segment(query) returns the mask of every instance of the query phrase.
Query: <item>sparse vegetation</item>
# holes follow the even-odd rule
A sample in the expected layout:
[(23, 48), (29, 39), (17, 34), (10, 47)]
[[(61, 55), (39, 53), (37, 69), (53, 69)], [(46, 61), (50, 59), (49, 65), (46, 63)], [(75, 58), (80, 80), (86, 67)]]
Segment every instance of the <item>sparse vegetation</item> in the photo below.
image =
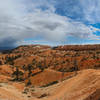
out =
[(58, 83), (58, 81), (55, 81), (51, 82), (43, 86), (40, 87), (47, 87)]
[(30, 86), (32, 84), (30, 79), (28, 79), (28, 81), (26, 85), (26, 86)]
[(16, 81), (22, 81), (23, 79), (22, 78), (23, 72), (19, 70), (18, 66), (16, 66), (16, 70), (14, 71), (12, 75), (14, 78), (13, 80)]
[[(92, 46), (94, 47), (88, 46), (84, 47), (84, 46), (61, 46), (53, 48), (40, 46), (21, 46), (19, 47), (14, 49), (10, 52), (9, 50), (9, 53), (5, 52), (0, 54), (0, 78), (1, 78), (0, 82), (4, 81), (7, 85), (8, 84), (10, 80), (10, 84), (12, 85), (15, 85), (16, 88), (20, 88), (19, 89), (24, 96), (25, 94), (27, 98), (30, 99), (34, 96), (40, 99), (49, 97), (47, 89), (51, 88), (51, 90), (50, 91), (54, 89), (61, 84), (67, 81), (67, 82), (71, 80), (74, 76), (76, 78), (79, 72), (76, 71), (81, 71), (80, 75), (81, 74), (84, 73), (85, 70), (82, 69), (94, 69), (96, 70), (93, 72), (99, 71), (100, 67), (100, 48), (97, 46)], [(99, 77), (99, 75), (95, 73), (92, 77)], [(92, 79), (90, 77), (92, 73), (90, 73), (88, 79)], [(47, 91), (42, 93), (40, 91)], [(76, 81), (73, 86), (76, 85)], [(3, 87), (3, 85), (1, 86), (0, 84), (0, 87)], [(39, 95), (38, 92), (38, 88), (39, 90)], [(91, 81), (92, 85), (95, 85), (92, 83)], [(85, 71), (87, 72), (89, 70)], [(87, 78), (87, 77), (88, 76), (84, 77)], [(19, 86), (22, 85), (22, 87)], [(97, 49), (94, 48), (96, 47)]]

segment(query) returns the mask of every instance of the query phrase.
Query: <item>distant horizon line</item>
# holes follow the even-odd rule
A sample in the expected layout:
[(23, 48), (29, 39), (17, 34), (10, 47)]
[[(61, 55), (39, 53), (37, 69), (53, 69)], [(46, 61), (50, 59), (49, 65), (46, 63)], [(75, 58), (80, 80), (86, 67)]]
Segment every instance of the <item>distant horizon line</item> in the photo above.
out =
[(0, 46), (0, 50), (2, 48), (14, 48), (22, 46), (27, 46), (31, 45), (35, 46), (36, 45), (45, 46), (49, 46), (53, 47), (58, 46), (62, 46), (73, 45), (71, 46), (76, 45), (100, 45), (100, 43), (93, 43), (95, 44), (91, 43), (86, 44), (88, 43), (84, 44), (64, 44), (60, 45), (62, 44), (58, 45), (53, 45), (55, 46), (44, 44), (27, 44), (14, 46)]

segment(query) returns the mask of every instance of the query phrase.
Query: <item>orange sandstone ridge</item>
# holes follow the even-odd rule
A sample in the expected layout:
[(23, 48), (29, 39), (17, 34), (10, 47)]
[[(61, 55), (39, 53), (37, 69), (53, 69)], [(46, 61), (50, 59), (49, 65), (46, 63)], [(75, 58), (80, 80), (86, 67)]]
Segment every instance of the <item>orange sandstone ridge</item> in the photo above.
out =
[(100, 45), (73, 45), (53, 47), (40, 45), (28, 45), (26, 46), (21, 46), (9, 51), (5, 51), (0, 53), (0, 100), (29, 100), (99, 100), (100, 98)]

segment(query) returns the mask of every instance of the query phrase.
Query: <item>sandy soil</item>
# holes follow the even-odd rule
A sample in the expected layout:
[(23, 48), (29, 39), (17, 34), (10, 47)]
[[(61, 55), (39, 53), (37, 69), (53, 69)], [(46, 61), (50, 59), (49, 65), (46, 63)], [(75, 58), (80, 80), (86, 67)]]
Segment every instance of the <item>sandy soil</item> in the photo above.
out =
[[(100, 91), (98, 91), (100, 88), (100, 70), (96, 70), (88, 69), (89, 70), (85, 70), (77, 72), (77, 75), (72, 77), (72, 78), (65, 80), (54, 85), (53, 85), (46, 87), (33, 87), (33, 92), (31, 91), (32, 92), (27, 94), (23, 94), (23, 92), (22, 92), (24, 88), (24, 87), (21, 83), (21, 85), (18, 83), (13, 84), (5, 83), (0, 83), (0, 100), (89, 100), (88, 97), (92, 95), (93, 93), (94, 97), (96, 92), (96, 97), (98, 96), (99, 98), (100, 94)], [(43, 98), (43, 94), (47, 94), (44, 96)], [(99, 100), (100, 99), (95, 99), (95, 100)], [(32, 89), (32, 87), (29, 88)], [(92, 100), (94, 99), (91, 99), (91, 100)], [(37, 98), (38, 96), (38, 99)]]

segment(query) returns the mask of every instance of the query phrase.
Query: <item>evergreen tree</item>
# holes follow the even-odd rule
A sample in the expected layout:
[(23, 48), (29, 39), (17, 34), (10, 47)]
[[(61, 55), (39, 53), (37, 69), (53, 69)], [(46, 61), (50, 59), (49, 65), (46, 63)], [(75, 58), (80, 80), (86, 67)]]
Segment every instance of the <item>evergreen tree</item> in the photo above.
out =
[(30, 63), (28, 66), (28, 70), (29, 74), (28, 72), (28, 77), (30, 77), (32, 73), (32, 65)]
[(16, 70), (14, 71), (12, 75), (15, 76), (14, 80), (18, 81), (22, 80), (21, 76), (23, 75), (23, 72), (19, 70), (19, 69), (16, 65)]
[(40, 61), (37, 66), (42, 72), (44, 71), (44, 67), (42, 65)]

